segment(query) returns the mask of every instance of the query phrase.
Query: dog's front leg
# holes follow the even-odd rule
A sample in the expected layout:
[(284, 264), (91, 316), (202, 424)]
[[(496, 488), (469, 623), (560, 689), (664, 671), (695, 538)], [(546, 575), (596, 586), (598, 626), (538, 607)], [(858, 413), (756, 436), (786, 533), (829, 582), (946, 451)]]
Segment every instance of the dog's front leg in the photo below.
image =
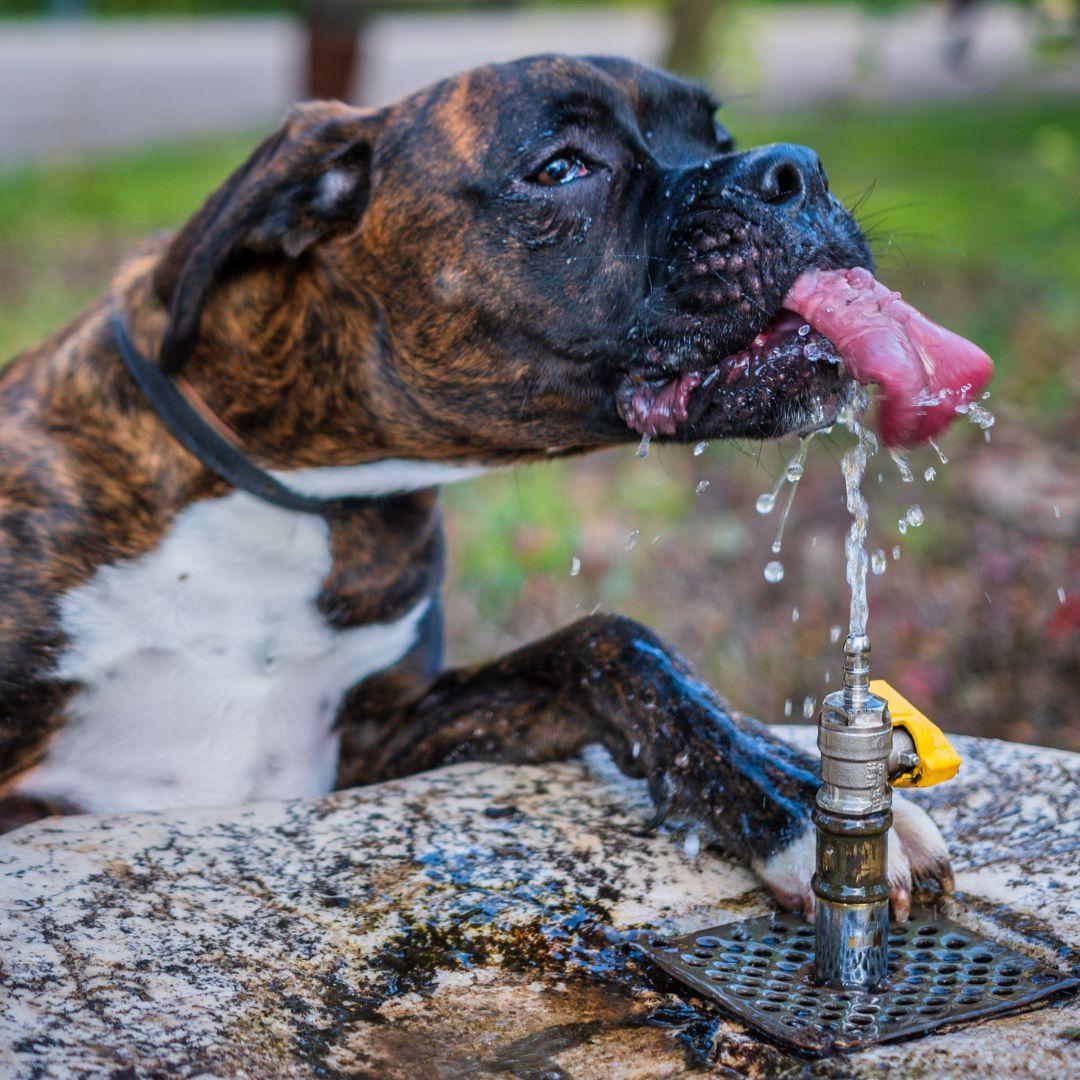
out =
[[(751, 865), (782, 903), (810, 912), (814, 901), (809, 882), (814, 866), (814, 834), (809, 815), (820, 779), (816, 760), (775, 737), (767, 727), (730, 709), (717, 693), (699, 680), (687, 662), (645, 627), (627, 618), (596, 616), (584, 620), (490, 664), (442, 675), (419, 701), (397, 709), (378, 722), (379, 735), (342, 775), (345, 783), (367, 783), (413, 773), (447, 763), (475, 760), (532, 763), (565, 758), (591, 742), (605, 745), (625, 774), (646, 777), (660, 818), (669, 816), (699, 824), (721, 849)], [(898, 798), (890, 861), (894, 905), (901, 918), (909, 905), (912, 875), (950, 885), (947, 855), (940, 833), (923, 811)]]

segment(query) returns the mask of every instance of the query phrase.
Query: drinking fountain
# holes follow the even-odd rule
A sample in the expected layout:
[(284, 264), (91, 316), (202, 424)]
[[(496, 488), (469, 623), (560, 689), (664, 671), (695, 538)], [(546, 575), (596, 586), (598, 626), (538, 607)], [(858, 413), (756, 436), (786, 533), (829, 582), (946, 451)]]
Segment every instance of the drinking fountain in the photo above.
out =
[(888, 842), (893, 787), (926, 787), (954, 778), (962, 762), (939, 728), (884, 681), (870, 681), (870, 642), (864, 634), (846, 638), (843, 687), (825, 698), (819, 714), (818, 733), (822, 778), (813, 818), (817, 833), (814, 926), (808, 925), (799, 914), (784, 912), (718, 926), (672, 938), (644, 935), (634, 945), (677, 981), (720, 1005), (725, 1012), (775, 1041), (808, 1055), (822, 1056), (927, 1033), (939, 1027), (985, 1019), (1032, 1005), (1080, 983), (944, 917), (934, 908), (912, 907), (907, 923), (889, 922)]

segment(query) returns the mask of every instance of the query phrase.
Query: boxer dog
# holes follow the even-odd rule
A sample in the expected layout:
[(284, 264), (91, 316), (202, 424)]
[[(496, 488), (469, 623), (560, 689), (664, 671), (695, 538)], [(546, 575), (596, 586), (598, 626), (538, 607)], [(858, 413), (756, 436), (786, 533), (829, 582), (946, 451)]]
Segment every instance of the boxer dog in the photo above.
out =
[[(749, 864), (782, 903), (810, 912), (816, 761), (729, 706), (667, 643), (631, 619), (597, 614), (484, 666), (443, 672), (440, 598), (444, 553), (437, 487), (487, 470), (639, 440), (642, 432), (674, 441), (777, 437), (830, 423), (850, 386), (842, 367), (807, 347), (780, 303), (803, 272), (870, 265), (866, 242), (809, 148), (782, 144), (739, 152), (703, 89), (628, 61), (548, 56), (477, 69), (374, 112), (321, 101), (299, 106), (176, 234), (152, 241), (121, 268), (109, 294), (6, 368), (0, 381), (0, 816), (7, 828), (55, 812), (117, 813), (311, 796), (463, 761), (544, 763), (600, 742), (627, 775), (646, 778), (658, 812), (699, 824), (717, 847)], [(923, 811), (897, 797), (890, 852), (894, 910), (903, 918), (914, 879), (951, 883), (943, 838)]]

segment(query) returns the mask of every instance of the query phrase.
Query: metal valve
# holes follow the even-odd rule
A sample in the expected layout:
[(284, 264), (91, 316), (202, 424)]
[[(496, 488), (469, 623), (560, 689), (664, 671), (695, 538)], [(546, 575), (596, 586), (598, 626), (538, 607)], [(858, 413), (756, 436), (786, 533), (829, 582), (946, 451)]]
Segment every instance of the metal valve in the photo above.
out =
[(954, 778), (959, 770), (962, 760), (939, 728), (884, 680), (875, 680), (869, 683), (870, 692), (886, 702), (893, 727), (893, 746), (888, 765), (889, 780), (893, 787), (929, 787)]
[(815, 968), (818, 980), (831, 986), (873, 988), (883, 985), (887, 974), (888, 915), (890, 890), (887, 869), (888, 832), (892, 823), (891, 786), (928, 786), (954, 777), (961, 761), (940, 730), (884, 681), (869, 682), (870, 641), (864, 636), (849, 636), (846, 642), (843, 689), (825, 697), (820, 714), (818, 738), (823, 782), (816, 799), (817, 868), (812, 884), (817, 899)]

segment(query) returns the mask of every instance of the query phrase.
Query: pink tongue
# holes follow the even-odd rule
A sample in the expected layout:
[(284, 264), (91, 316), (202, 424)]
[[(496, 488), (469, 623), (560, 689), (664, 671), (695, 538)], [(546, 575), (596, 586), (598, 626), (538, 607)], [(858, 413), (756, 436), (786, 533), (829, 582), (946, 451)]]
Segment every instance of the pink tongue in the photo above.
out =
[(863, 267), (848, 270), (812, 271), (799, 276), (783, 303), (834, 344), (852, 378), (862, 383), (875, 382), (881, 387), (878, 426), (884, 444), (891, 446), (911, 446), (939, 434), (957, 415), (956, 406), (977, 399), (992, 375), (993, 363), (975, 344), (936, 324), (879, 282)]

